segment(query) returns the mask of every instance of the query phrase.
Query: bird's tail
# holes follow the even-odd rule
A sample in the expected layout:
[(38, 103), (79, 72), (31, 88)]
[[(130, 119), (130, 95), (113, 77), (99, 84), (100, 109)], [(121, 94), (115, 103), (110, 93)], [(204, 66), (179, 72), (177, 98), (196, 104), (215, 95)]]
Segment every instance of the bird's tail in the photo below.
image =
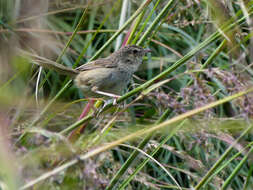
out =
[(31, 58), (32, 58), (34, 64), (44, 67), (48, 69), (52, 69), (56, 71), (61, 74), (70, 76), (74, 78), (75, 77), (81, 72), (75, 69), (70, 68), (55, 62), (44, 57), (42, 57), (33, 53), (27, 52), (28, 51), (19, 50), (20, 53)]
[(25, 51), (20, 50), (20, 51), (23, 55), (30, 56), (28, 57), (32, 58), (33, 62), (34, 63), (45, 68), (52, 69), (56, 71), (61, 74), (70, 76), (74, 78), (75, 77), (81, 72), (75, 69), (70, 68), (63, 65), (50, 60), (35, 54), (30, 53)]
[(45, 68), (52, 69), (61, 74), (70, 76), (74, 78), (78, 73), (79, 75), (79, 71), (65, 66), (61, 64), (51, 61), (43, 62), (45, 61), (36, 61), (35, 63), (40, 66), (44, 67)]

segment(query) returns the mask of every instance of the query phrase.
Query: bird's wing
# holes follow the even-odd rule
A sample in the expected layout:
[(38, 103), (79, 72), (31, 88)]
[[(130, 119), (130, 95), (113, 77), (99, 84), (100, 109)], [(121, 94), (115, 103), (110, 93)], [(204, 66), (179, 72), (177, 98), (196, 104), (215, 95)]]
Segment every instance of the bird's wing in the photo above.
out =
[(100, 59), (98, 59), (96, 60), (82, 65), (77, 68), (76, 69), (76, 70), (80, 71), (93, 70), (91, 69), (102, 68), (113, 68), (117, 67), (117, 64), (111, 60), (110, 59), (102, 58)]

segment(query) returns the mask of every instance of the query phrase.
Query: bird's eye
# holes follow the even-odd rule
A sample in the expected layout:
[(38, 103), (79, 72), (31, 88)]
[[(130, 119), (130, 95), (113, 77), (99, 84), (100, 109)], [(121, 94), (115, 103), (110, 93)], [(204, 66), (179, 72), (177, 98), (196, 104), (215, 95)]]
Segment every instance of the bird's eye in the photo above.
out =
[(139, 53), (138, 52), (138, 50), (134, 49), (133, 52), (135, 54)]

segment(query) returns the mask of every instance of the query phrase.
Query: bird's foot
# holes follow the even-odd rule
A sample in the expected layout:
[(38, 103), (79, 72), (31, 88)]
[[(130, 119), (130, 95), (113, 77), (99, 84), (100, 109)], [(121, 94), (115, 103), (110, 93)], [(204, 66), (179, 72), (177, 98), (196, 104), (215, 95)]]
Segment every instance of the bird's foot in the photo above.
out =
[(115, 97), (113, 99), (105, 100), (104, 101), (103, 107), (96, 111), (96, 117), (98, 117), (108, 105), (112, 103), (113, 106), (117, 105), (117, 99), (121, 97), (122, 96), (119, 96)]

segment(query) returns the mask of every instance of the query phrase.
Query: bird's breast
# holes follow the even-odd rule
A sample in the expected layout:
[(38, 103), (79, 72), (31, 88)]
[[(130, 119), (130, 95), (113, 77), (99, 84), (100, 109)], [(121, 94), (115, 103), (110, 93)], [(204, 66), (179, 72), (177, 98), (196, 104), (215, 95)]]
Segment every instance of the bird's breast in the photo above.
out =
[(75, 82), (78, 87), (83, 91), (85, 96), (100, 97), (93, 94), (95, 93), (91, 93), (91, 90), (95, 88), (99, 91), (106, 92), (118, 95), (121, 95), (123, 91), (126, 87), (132, 76), (132, 74), (126, 71), (118, 69), (106, 68), (100, 68), (98, 69), (89, 71), (85, 71), (81, 73), (76, 77)]

